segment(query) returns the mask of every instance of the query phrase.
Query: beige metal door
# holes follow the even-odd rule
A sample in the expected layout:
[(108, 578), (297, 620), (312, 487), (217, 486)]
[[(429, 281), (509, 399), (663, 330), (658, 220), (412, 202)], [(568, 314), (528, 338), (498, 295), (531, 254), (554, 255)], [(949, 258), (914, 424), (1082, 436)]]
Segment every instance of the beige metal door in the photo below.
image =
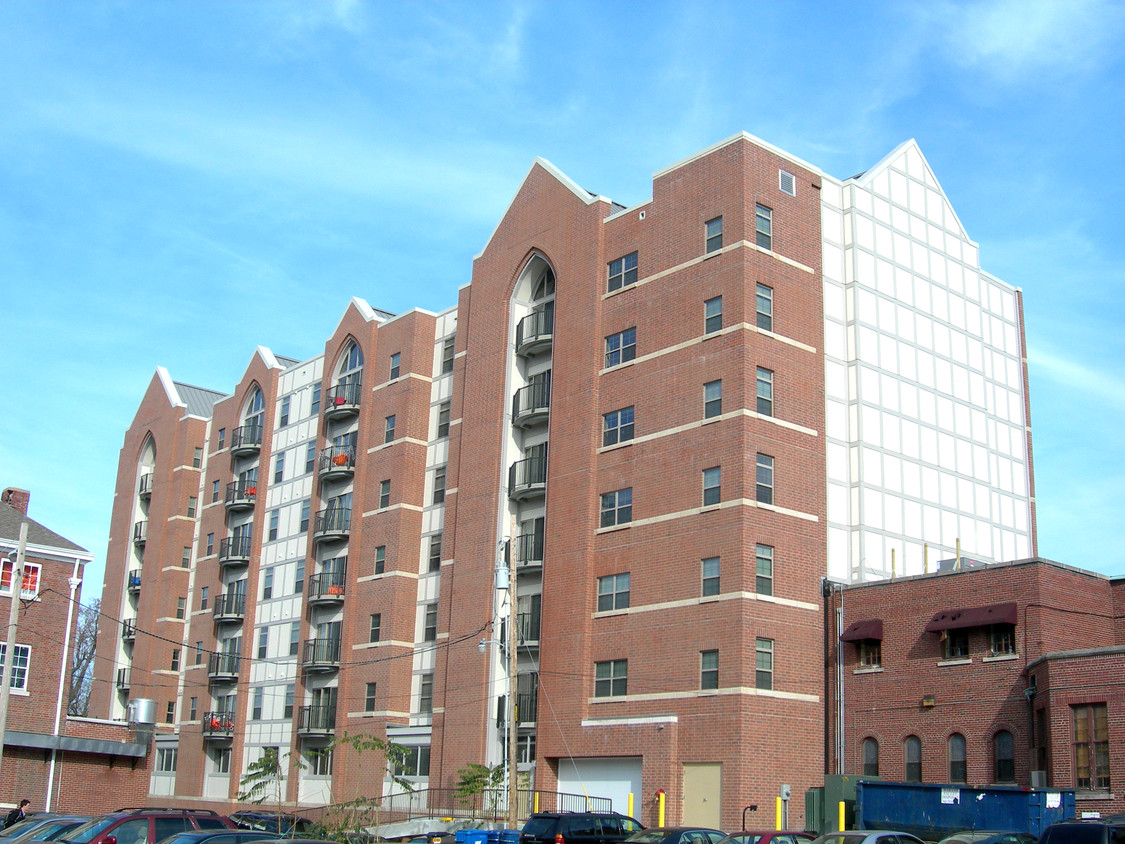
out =
[[(700, 826), (720, 829), (721, 813), (721, 765), (717, 763), (693, 763), (683, 765), (683, 815), (681, 823), (686, 826)], [(672, 821), (666, 818), (666, 822), (671, 826)]]

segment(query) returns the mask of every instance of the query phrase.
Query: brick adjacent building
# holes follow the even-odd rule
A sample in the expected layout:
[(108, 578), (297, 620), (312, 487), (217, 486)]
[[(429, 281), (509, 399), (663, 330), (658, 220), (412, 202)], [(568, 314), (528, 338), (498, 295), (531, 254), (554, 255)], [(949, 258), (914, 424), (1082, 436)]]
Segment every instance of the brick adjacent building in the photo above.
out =
[[(824, 772), (822, 578), (859, 582), (925, 570), (928, 556), (965, 552), (988, 562), (1035, 554), (1029, 415), (1020, 292), (980, 270), (976, 251), (914, 142), (906, 142), (866, 173), (843, 180), (742, 133), (655, 174), (651, 198), (629, 208), (582, 188), (546, 161), (535, 161), (448, 311), (389, 314), (353, 298), (320, 354), (298, 362), (258, 346), (238, 384), (220, 393), (179, 384), (159, 369), (124, 440), (109, 544), (104, 605), (111, 616), (100, 637), (99, 712), (119, 719), (130, 697), (155, 698), (161, 714), (152, 795), (219, 802), (235, 796), (244, 767), (272, 746), (288, 756), (287, 800), (305, 808), (389, 789), (366, 759), (330, 742), (344, 734), (373, 733), (410, 749), (402, 773), (436, 796), (468, 763), (501, 764), (513, 737), (522, 783), (539, 791), (603, 795), (652, 824), (656, 791), (668, 794), (670, 820), (734, 827), (748, 804), (770, 805), (782, 782), (799, 794)], [(515, 694), (508, 690), (509, 617), (517, 634)]]

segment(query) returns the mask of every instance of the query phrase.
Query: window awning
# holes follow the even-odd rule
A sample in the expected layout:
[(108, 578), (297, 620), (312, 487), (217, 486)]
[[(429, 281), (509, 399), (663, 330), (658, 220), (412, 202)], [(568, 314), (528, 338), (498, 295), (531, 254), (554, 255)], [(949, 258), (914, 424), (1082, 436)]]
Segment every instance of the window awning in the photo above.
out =
[(1004, 603), (979, 607), (945, 610), (934, 615), (924, 628), (926, 632), (939, 632), (947, 630), (987, 626), (997, 624), (1016, 624), (1018, 616), (1017, 606), (1015, 602)]
[(844, 642), (854, 642), (868, 640), (883, 641), (883, 619), (869, 619), (854, 622), (840, 635), (840, 640)]

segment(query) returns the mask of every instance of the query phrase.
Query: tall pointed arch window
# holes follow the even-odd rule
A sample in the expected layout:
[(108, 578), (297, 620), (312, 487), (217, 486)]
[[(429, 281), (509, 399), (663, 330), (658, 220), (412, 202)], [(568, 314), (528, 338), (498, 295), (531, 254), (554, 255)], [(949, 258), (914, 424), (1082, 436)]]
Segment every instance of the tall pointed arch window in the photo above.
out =
[(255, 385), (247, 401), (246, 407), (243, 416), (243, 426), (261, 432), (263, 423), (265, 406), (264, 399), (261, 389)]

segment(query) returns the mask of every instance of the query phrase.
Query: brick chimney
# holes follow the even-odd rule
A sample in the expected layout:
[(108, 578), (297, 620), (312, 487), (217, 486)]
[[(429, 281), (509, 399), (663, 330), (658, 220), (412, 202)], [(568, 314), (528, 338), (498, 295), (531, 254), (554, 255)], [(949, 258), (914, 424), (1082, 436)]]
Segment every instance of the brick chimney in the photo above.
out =
[(30, 491), (18, 488), (10, 487), (5, 489), (0, 495), (0, 502), (7, 504), (25, 516), (27, 516), (30, 496)]

